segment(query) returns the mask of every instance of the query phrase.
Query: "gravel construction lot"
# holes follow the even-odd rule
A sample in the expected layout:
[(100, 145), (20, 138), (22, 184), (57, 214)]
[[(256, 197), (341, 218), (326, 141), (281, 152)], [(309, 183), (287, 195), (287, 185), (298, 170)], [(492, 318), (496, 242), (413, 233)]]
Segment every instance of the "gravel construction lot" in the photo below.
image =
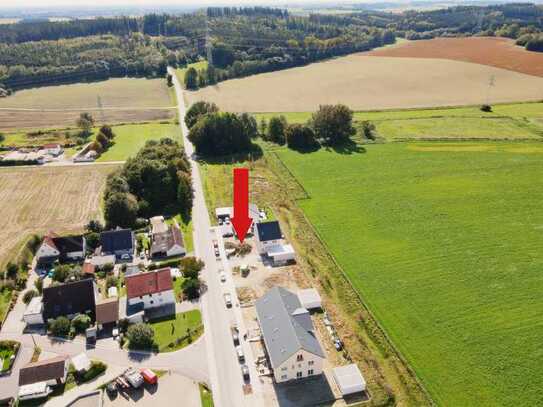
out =
[[(380, 57), (356, 54), (306, 66), (231, 80), (193, 92), (185, 93), (189, 103), (202, 100), (214, 101), (221, 109), (230, 111), (269, 112), (299, 112), (316, 110), (320, 104), (343, 103), (355, 110), (372, 110), (390, 108), (407, 108), (485, 104), (489, 95), (491, 103), (536, 100), (543, 98), (543, 78), (478, 64), (440, 59)], [(494, 85), (489, 89), (489, 82), (492, 77)]]
[(42, 233), (52, 230), (58, 233), (82, 230), (84, 225), (90, 220), (100, 218), (100, 199), (105, 183), (105, 177), (117, 167), (113, 165), (84, 165), (78, 166), (19, 168), (0, 168), (0, 206), (2, 213), (0, 224), (0, 265), (15, 255), (14, 250), (27, 236), (33, 233)]
[(543, 77), (543, 53), (526, 51), (523, 47), (516, 46), (514, 41), (506, 38), (484, 37), (473, 37), (469, 38), (439, 38), (428, 40), (402, 42), (396, 46), (383, 48), (366, 53), (366, 55), (384, 57), (436, 58), (468, 62), (486, 65), (518, 72), (531, 75)]

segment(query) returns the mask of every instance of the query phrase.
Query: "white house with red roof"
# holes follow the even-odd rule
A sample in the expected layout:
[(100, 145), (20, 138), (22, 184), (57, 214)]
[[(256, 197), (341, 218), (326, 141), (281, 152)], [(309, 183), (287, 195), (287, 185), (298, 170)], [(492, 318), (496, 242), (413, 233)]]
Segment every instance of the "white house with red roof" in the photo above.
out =
[(76, 261), (84, 259), (86, 252), (86, 241), (84, 236), (80, 235), (66, 236), (60, 237), (52, 232), (49, 232), (43, 239), (42, 243), (36, 253), (37, 260), (39, 264), (52, 263), (56, 260), (67, 261)]
[(42, 149), (42, 151), (46, 154), (52, 155), (52, 156), (56, 157), (62, 154), (63, 150), (62, 146), (60, 144), (56, 143), (52, 143), (50, 144), (45, 144)]
[(164, 268), (162, 269), (130, 275), (125, 277), (125, 282), (127, 294), (127, 313), (130, 314), (143, 310), (147, 314), (157, 314), (160, 308), (162, 309), (161, 316), (169, 314), (175, 314), (175, 303), (176, 303), (170, 268)]

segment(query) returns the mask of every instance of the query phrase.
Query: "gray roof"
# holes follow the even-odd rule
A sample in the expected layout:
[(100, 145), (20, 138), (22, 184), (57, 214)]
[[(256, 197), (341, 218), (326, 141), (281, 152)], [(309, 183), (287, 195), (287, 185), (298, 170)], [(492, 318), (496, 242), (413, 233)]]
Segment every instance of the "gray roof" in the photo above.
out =
[(282, 234), (279, 223), (278, 221), (270, 221), (268, 222), (258, 223), (256, 226), (258, 237), (260, 242), (282, 239)]
[(324, 353), (314, 333), (314, 327), (308, 311), (302, 307), (297, 295), (281, 287), (274, 287), (262, 297), (256, 301), (256, 309), (258, 318), (266, 347), (271, 361), (272, 367), (276, 368), (301, 349), (324, 358)]

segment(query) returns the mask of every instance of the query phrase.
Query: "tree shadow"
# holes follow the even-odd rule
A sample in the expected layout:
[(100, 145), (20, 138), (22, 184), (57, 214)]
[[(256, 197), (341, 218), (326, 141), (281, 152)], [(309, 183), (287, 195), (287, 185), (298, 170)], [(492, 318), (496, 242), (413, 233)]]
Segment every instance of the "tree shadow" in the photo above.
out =
[(246, 152), (243, 152), (221, 156), (199, 156), (198, 161), (204, 164), (212, 164), (216, 165), (223, 164), (233, 164), (240, 163), (257, 160), (263, 156), (263, 152), (262, 148), (258, 145), (253, 143), (250, 150)]
[(289, 148), (302, 154), (307, 154), (315, 152), (319, 150), (320, 150), (321, 146), (319, 143), (315, 143), (310, 146), (302, 147), (303, 148), (289, 147)]
[(333, 151), (337, 153), (346, 155), (366, 153), (366, 149), (354, 141), (350, 140), (343, 143), (336, 145), (327, 145), (325, 148), (329, 151)]

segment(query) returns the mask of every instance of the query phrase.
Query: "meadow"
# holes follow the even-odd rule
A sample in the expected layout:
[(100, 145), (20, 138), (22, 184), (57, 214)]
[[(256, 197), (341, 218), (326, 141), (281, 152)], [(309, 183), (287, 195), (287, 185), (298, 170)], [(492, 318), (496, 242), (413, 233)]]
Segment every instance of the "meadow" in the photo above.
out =
[(28, 129), (69, 127), (73, 126), (80, 113), (85, 110), (91, 112), (99, 123), (114, 123), (172, 119), (175, 113), (168, 88), (164, 79), (150, 79), (119, 78), (98, 82), (63, 85), (21, 90), (6, 98), (0, 99), (0, 130)]
[[(289, 112), (312, 111), (322, 104), (344, 103), (354, 110), (370, 110), (475, 105), (489, 102), (492, 104), (542, 100), (543, 78), (478, 64), (442, 59), (380, 57), (363, 54), (354, 54), (348, 56), (285, 70), (226, 81), (197, 91), (185, 92), (189, 103), (204, 100), (215, 102), (222, 110), (241, 112), (273, 112), (280, 111)], [(491, 78), (493, 85), (489, 89)]]
[(543, 288), (542, 264), (543, 214), (540, 204), (543, 194), (542, 177), (543, 147), (540, 143), (475, 142), (423, 143), (386, 144), (366, 146), (362, 153), (341, 154), (323, 149), (313, 154), (301, 154), (283, 148), (275, 153), (306, 190), (310, 198), (298, 202), (300, 206), (363, 299), (439, 405), (463, 406), (498, 405), (534, 406), (540, 402), (540, 384), (543, 380), (540, 339), (543, 333), (541, 292)]
[(181, 137), (179, 125), (166, 123), (148, 123), (144, 124), (140, 124), (117, 126), (113, 126), (113, 130), (116, 136), (114, 141), (114, 145), (112, 146), (98, 158), (97, 162), (119, 161), (123, 161), (132, 156), (135, 156), (140, 149), (144, 146), (147, 141), (152, 140), (159, 140), (163, 138), (169, 138), (181, 142)]
[(16, 250), (29, 235), (35, 233), (44, 233), (52, 230), (57, 233), (72, 232), (81, 232), (90, 219), (101, 219), (101, 196), (105, 183), (105, 177), (117, 167), (113, 165), (91, 166), (47, 167), (25, 168), (0, 168), (0, 206), (2, 210), (2, 220), (0, 230), (0, 266), (10, 259), (16, 257)]
[[(378, 136), (388, 141), (427, 139), (484, 139), (503, 140), (540, 139), (543, 135), (543, 103), (533, 103), (499, 104), (492, 106), (492, 112), (485, 113), (480, 110), (479, 106), (471, 106), (447, 108), (389, 110), (375, 111), (362, 111), (354, 112), (353, 118), (357, 122), (364, 120), (370, 120), (375, 124)], [(282, 115), (291, 123), (304, 123), (311, 118), (311, 112), (283, 112), (279, 113), (261, 113), (255, 114), (256, 120), (267, 119), (273, 116)]]

